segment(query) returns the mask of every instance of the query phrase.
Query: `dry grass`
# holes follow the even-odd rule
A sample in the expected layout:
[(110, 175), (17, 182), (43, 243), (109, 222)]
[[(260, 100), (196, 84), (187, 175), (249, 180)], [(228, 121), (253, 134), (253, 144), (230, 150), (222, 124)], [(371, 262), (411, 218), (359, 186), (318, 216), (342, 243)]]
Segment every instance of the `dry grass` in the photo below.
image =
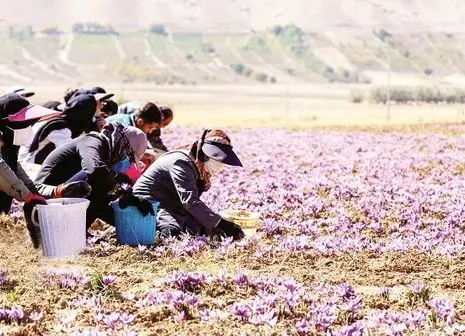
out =
[[(133, 248), (112, 246), (108, 248), (94, 247), (84, 255), (65, 260), (53, 260), (41, 258), (40, 253), (34, 251), (24, 239), (24, 229), (14, 224), (14, 230), (6, 230), (11, 234), (16, 232), (16, 238), (0, 245), (0, 266), (7, 268), (15, 284), (7, 289), (0, 290), (0, 301), (6, 303), (14, 292), (18, 303), (26, 307), (44, 311), (46, 315), (38, 328), (30, 326), (20, 329), (11, 325), (7, 330), (13, 335), (64, 335), (58, 331), (59, 320), (66, 310), (68, 301), (86, 293), (82, 290), (44, 289), (42, 273), (45, 269), (59, 267), (84, 270), (89, 274), (101, 272), (118, 276), (116, 291), (120, 293), (127, 292), (139, 295), (153, 288), (153, 281), (163, 278), (167, 273), (180, 270), (216, 274), (223, 270), (233, 274), (238, 270), (251, 274), (291, 277), (305, 285), (323, 282), (333, 284), (350, 282), (363, 299), (363, 309), (382, 309), (403, 310), (411, 307), (407, 299), (407, 286), (414, 280), (423, 280), (431, 287), (433, 296), (454, 299), (459, 322), (465, 315), (465, 279), (461, 276), (465, 271), (465, 255), (450, 257), (432, 257), (414, 252), (374, 254), (369, 253), (345, 254), (326, 257), (309, 252), (291, 255), (285, 254), (258, 260), (253, 253), (253, 247), (225, 255), (214, 249), (209, 249), (192, 257), (173, 257), (155, 258), (146, 252), (142, 253)], [(270, 327), (246, 325), (229, 321), (215, 324), (204, 324), (198, 318), (178, 325), (170, 318), (157, 317), (159, 322), (153, 323), (154, 316), (147, 314), (144, 309), (137, 309), (131, 304), (116, 298), (106, 297), (103, 306), (107, 309), (124, 309), (136, 315), (135, 325), (143, 327), (141, 335), (169, 334), (186, 335), (198, 335), (277, 334), (289, 332), (283, 324), (273, 331)], [(211, 302), (218, 296), (233, 303), (238, 297), (247, 298), (251, 293), (229, 293), (215, 294), (206, 290), (199, 293), (205, 302)], [(392, 286), (392, 294), (389, 304), (380, 299), (379, 286)], [(83, 310), (79, 321), (86, 320), (92, 325), (92, 314)], [(5, 231), (5, 221), (2, 221), (2, 238)]]
[[(222, 127), (279, 128), (297, 129), (330, 128), (387, 130), (405, 127), (423, 128), (423, 126), (438, 123), (461, 123), (465, 121), (465, 105), (391, 105), (389, 120), (386, 105), (356, 104), (348, 102), (350, 86), (320, 86), (316, 85), (295, 87), (275, 86), (215, 86), (178, 87), (143, 85), (131, 85), (117, 86), (109, 84), (103, 86), (110, 92), (116, 93), (115, 101), (121, 102), (137, 99), (145, 99), (173, 106), (175, 114), (174, 124), (189, 126)], [(62, 97), (64, 88), (50, 87), (39, 87), (33, 101), (37, 103)]]
[(388, 119), (387, 106), (366, 104), (359, 105), (347, 103), (339, 100), (310, 100), (303, 102), (292, 100), (288, 103), (282, 100), (275, 103), (240, 103), (242, 102), (220, 104), (184, 105), (176, 105), (176, 124), (192, 126), (200, 125), (208, 125), (212, 127), (252, 127), (301, 129), (324, 128), (328, 127), (368, 129), (373, 128), (397, 128), (401, 126), (417, 126), (438, 123), (460, 123), (464, 121), (463, 106), (432, 105), (428, 106), (391, 106), (390, 119)]

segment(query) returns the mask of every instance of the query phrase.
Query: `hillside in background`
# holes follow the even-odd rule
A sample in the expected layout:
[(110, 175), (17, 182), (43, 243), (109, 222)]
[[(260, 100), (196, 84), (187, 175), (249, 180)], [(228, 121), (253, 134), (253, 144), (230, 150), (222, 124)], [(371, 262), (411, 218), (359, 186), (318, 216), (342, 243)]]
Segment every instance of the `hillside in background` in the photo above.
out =
[(201, 0), (81, 0), (77, 1), (65, 0), (0, 0), (1, 9), (0, 20), (16, 24), (58, 24), (63, 27), (69, 27), (75, 21), (94, 21), (110, 23), (118, 27), (141, 28), (153, 23), (163, 23), (174, 29), (181, 29), (191, 31), (199, 31), (225, 29), (244, 31), (250, 29), (264, 29), (275, 24), (294, 24), (306, 31), (319, 31), (339, 26), (350, 27), (407, 27), (408, 31), (417, 30), (455, 29), (464, 29), (465, 4), (459, 0), (336, 0)]
[(376, 84), (385, 82), (387, 68), (393, 69), (393, 83), (412, 84), (446, 82), (463, 83), (465, 28), (464, 19), (465, 5), (458, 1), (418, 0), (324, 0), (293, 0), (289, 1), (267, 0), (250, 1), (246, 0), (82, 0), (78, 1), (38, 0), (8, 2), (1, 0), (2, 8), (0, 15), (0, 83), (75, 82), (94, 80), (118, 82), (144, 82), (162, 84), (244, 84), (267, 83), (272, 84), (339, 83)]

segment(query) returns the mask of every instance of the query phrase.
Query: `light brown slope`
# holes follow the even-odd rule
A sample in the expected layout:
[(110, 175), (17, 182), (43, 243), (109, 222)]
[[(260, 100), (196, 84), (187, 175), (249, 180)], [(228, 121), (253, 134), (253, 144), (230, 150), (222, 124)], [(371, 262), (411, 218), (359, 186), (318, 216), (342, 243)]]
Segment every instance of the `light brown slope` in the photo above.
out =
[(445, 29), (458, 30), (464, 29), (465, 3), (459, 0), (388, 0), (290, 0), (286, 1), (276, 0), (128, 0), (0, 0), (0, 20), (22, 24), (44, 24), (56, 23), (65, 27), (76, 21), (90, 21), (107, 22), (119, 27), (142, 27), (155, 22), (167, 24), (174, 29), (193, 30), (218, 29), (247, 30), (252, 28), (259, 29), (281, 23), (293, 23), (307, 30), (320, 30), (338, 26), (399, 28), (410, 30), (422, 29), (429, 30)]

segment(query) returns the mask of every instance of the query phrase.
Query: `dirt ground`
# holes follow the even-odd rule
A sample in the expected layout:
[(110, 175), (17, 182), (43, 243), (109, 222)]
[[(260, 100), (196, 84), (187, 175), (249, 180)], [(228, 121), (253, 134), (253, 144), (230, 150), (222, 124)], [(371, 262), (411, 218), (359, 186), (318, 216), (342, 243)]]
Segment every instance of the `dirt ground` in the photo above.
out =
[[(101, 85), (109, 92), (116, 93), (114, 100), (119, 103), (134, 100), (144, 99), (168, 105), (174, 108), (175, 114), (173, 125), (221, 127), (260, 127), (302, 129), (339, 126), (344, 127), (393, 127), (403, 125), (417, 125), (435, 123), (460, 123), (465, 121), (465, 105), (430, 104), (416, 105), (391, 105), (389, 112), (387, 106), (367, 103), (356, 104), (349, 102), (350, 90), (367, 91), (368, 87), (357, 85), (317, 85), (295, 86), (273, 85), (231, 86), (226, 85), (185, 87), (181, 86), (117, 85), (111, 84)], [(38, 92), (31, 100), (38, 105), (48, 100), (61, 100), (65, 87), (32, 87)]]
[[(61, 329), (58, 322), (66, 313), (70, 299), (80, 295), (90, 295), (85, 288), (65, 289), (44, 286), (43, 273), (45, 269), (58, 268), (80, 269), (90, 275), (99, 273), (116, 275), (118, 279), (114, 289), (119, 294), (105, 298), (106, 310), (116, 306), (135, 315), (139, 325), (143, 326), (144, 332), (137, 335), (175, 334), (180, 335), (246, 335), (251, 334), (274, 335), (296, 334), (294, 327), (286, 320), (274, 328), (268, 326), (226, 322), (204, 324), (197, 319), (180, 324), (165, 316), (165, 312), (148, 313), (121, 299), (121, 295), (128, 292), (140, 297), (152, 288), (154, 282), (175, 271), (217, 273), (224, 271), (230, 274), (245, 270), (250, 274), (279, 277), (291, 277), (303, 285), (311, 285), (317, 282), (333, 284), (349, 282), (363, 299), (362, 311), (373, 309), (408, 310), (415, 308), (407, 297), (407, 286), (414, 280), (422, 280), (430, 286), (433, 296), (454, 300), (457, 322), (465, 323), (465, 255), (434, 257), (412, 251), (405, 253), (343, 253), (329, 257), (308, 252), (289, 254), (276, 254), (267, 258), (256, 257), (252, 243), (239, 250), (225, 251), (209, 245), (192, 256), (178, 256), (104, 244), (91, 247), (85, 254), (67, 260), (53, 260), (42, 258), (41, 253), (31, 247), (22, 222), (16, 223), (3, 216), (0, 220), (0, 266), (8, 270), (9, 282), (0, 292), (0, 302), (6, 305), (20, 304), (32, 310), (45, 312), (44, 318), (39, 325), (29, 325), (25, 328), (12, 324), (3, 331), (8, 335), (63, 335), (67, 332)], [(264, 127), (300, 129), (310, 127), (335, 127), (373, 129), (377, 131), (412, 130), (428, 133), (444, 132), (446, 128), (435, 125), (422, 125), (428, 121), (452, 122), (464, 119), (460, 107), (454, 106), (392, 107), (392, 121), (384, 122), (385, 106), (355, 105), (339, 99), (330, 101), (326, 100), (310, 99), (303, 103), (297, 99), (290, 101), (289, 105), (281, 100), (273, 105), (273, 98), (265, 98), (268, 104), (243, 100), (221, 106), (219, 101), (202, 104), (181, 103), (175, 106), (175, 120), (178, 125), (206, 125), (226, 127)], [(203, 290), (199, 292), (206, 305), (214, 305), (218, 295), (227, 302), (251, 297), (252, 293), (244, 292), (227, 292), (219, 294)], [(380, 299), (379, 286), (393, 287), (389, 303)], [(83, 309), (82, 313), (88, 321), (92, 321), (91, 309)], [(455, 132), (453, 126), (446, 132), (456, 135), (460, 133), (460, 129)]]
[[(34, 327), (22, 328), (11, 326), (5, 329), (8, 335), (64, 335), (57, 328), (58, 322), (66, 310), (68, 300), (87, 293), (84, 289), (47, 289), (43, 283), (43, 269), (60, 268), (85, 270), (88, 274), (103, 273), (118, 276), (117, 289), (119, 293), (129, 292), (139, 296), (153, 287), (153, 281), (161, 279), (167, 274), (174, 271), (219, 273), (225, 271), (231, 274), (246, 270), (248, 274), (292, 278), (304, 285), (320, 282), (337, 284), (347, 282), (353, 285), (355, 290), (363, 299), (363, 309), (387, 309), (398, 310), (413, 309), (406, 296), (408, 285), (414, 280), (421, 280), (430, 285), (433, 296), (451, 299), (455, 302), (456, 315), (459, 321), (465, 316), (465, 255), (449, 257), (429, 257), (415, 252), (374, 254), (367, 253), (343, 254), (329, 257), (308, 253), (292, 255), (276, 255), (272, 258), (259, 259), (254, 255), (252, 247), (243, 249), (240, 253), (224, 254), (217, 249), (210, 248), (192, 257), (159, 257), (127, 247), (92, 247), (85, 255), (65, 260), (44, 259), (38, 251), (33, 250), (25, 238), (26, 233), (21, 225), (13, 225), (7, 218), (2, 218), (0, 230), (2, 235), (0, 246), (0, 265), (8, 270), (13, 284), (10, 289), (0, 291), (0, 302), (6, 304), (17, 303), (46, 314), (38, 329)], [(144, 328), (142, 335), (174, 334), (181, 335), (224, 335), (253, 334), (280, 335), (292, 333), (290, 326), (282, 325), (275, 329), (269, 327), (227, 323), (205, 324), (197, 320), (179, 325), (168, 319), (161, 318), (157, 324), (154, 316), (144, 317), (144, 310), (140, 311), (116, 298), (106, 298), (106, 307), (124, 307), (135, 315)], [(392, 288), (389, 304), (379, 298), (379, 284)], [(249, 294), (226, 293), (221, 296), (232, 302)], [(218, 295), (203, 293), (202, 299), (212, 303)]]

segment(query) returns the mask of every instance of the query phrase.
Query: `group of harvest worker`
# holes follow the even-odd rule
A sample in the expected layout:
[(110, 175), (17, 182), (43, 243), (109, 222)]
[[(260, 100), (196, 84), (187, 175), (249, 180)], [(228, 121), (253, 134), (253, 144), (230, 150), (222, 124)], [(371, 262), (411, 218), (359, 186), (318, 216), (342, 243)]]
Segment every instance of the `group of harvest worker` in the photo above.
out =
[[(62, 99), (38, 105), (31, 102), (36, 93), (23, 87), (17, 86), (6, 91), (0, 98), (0, 211), (8, 215), (11, 211), (13, 199), (22, 204), (26, 224), (33, 247), (38, 248), (41, 243), (40, 228), (32, 218), (34, 206), (46, 204), (48, 198), (87, 198), (90, 202), (86, 217), (87, 231), (98, 218), (110, 225), (114, 225), (114, 216), (110, 203), (123, 197), (133, 203), (144, 216), (151, 210), (151, 201), (157, 201), (159, 205), (156, 217), (158, 237), (162, 240), (183, 234), (198, 235), (217, 235), (239, 239), (245, 237), (242, 229), (234, 223), (224, 219), (208, 207), (201, 199), (202, 194), (210, 189), (211, 181), (225, 166), (242, 167), (242, 162), (234, 151), (229, 137), (223, 130), (206, 130), (188, 145), (171, 150), (163, 143), (161, 129), (169, 126), (174, 117), (173, 110), (168, 106), (148, 101), (131, 101), (120, 105), (111, 99), (115, 96), (101, 87), (67, 89)], [(31, 178), (26, 167), (37, 166), (37, 173)]]

